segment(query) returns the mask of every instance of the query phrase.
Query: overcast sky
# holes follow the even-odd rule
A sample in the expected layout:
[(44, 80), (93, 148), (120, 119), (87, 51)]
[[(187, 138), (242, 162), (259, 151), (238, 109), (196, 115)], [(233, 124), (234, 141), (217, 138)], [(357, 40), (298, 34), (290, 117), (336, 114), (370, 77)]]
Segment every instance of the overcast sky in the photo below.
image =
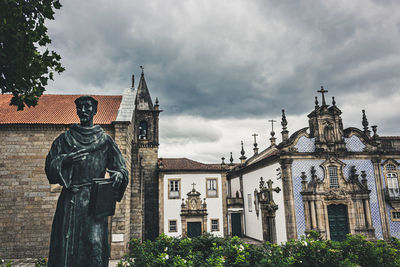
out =
[(338, 106), (342, 110), (344, 127), (361, 127), (361, 110), (365, 109), (370, 125), (378, 124), (378, 133), (382, 135), (400, 135), (400, 87), (400, 1), (337, 1), (301, 1), (195, 0), (155, 1), (63, 0), (63, 6), (48, 25), (53, 49), (61, 55), (66, 71), (47, 86), (47, 93), (112, 94), (121, 94), (124, 88), (130, 87), (132, 72), (139, 79), (141, 64), (145, 69), (145, 77), (153, 98), (158, 97), (163, 111), (160, 120), (160, 157), (186, 157), (205, 162), (219, 162), (222, 156), (228, 157), (231, 150), (236, 162), (240, 154), (240, 141), (244, 140), (247, 157), (252, 155), (253, 133), (257, 133), (260, 150), (269, 146), (270, 119), (278, 120), (275, 130), (280, 138), (280, 116), (282, 107), (287, 112), (290, 133), (309, 125), (306, 116), (314, 107), (314, 99), (321, 84), (328, 90), (327, 99), (334, 95)]

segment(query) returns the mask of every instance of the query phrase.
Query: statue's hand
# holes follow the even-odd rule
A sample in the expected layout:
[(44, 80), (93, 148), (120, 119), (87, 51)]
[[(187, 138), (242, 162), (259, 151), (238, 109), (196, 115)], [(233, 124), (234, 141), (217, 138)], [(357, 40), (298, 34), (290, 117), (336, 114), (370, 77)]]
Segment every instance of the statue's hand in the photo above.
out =
[(88, 153), (86, 149), (82, 149), (75, 152), (70, 152), (72, 153), (67, 154), (63, 161), (63, 165), (65, 166), (69, 166), (76, 162), (84, 160), (89, 153)]
[(106, 170), (110, 173), (111, 177), (110, 178), (113, 182), (112, 187), (114, 188), (115, 192), (115, 196), (117, 199), (118, 195), (119, 189), (122, 183), (124, 178), (121, 172), (116, 171), (112, 170)]

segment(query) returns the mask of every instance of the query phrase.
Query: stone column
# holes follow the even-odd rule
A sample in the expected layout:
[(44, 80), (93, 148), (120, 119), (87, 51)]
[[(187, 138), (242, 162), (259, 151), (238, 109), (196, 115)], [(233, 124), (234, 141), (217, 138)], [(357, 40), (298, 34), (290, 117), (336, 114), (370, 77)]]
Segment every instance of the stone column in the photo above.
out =
[(280, 163), (282, 171), (282, 177), (283, 195), (285, 211), (286, 224), (287, 236), (288, 239), (297, 239), (297, 231), (296, 220), (293, 190), (293, 185), (291, 167), (293, 160), (289, 158), (282, 159)]
[(312, 230), (318, 229), (317, 228), (316, 214), (315, 207), (315, 202), (316, 201), (312, 200), (308, 203), (310, 203), (311, 209), (311, 224)]
[(309, 201), (307, 200), (303, 200), (304, 208), (305, 221), (306, 227), (306, 231), (308, 231), (312, 229), (310, 218), (311, 218), (310, 212)]

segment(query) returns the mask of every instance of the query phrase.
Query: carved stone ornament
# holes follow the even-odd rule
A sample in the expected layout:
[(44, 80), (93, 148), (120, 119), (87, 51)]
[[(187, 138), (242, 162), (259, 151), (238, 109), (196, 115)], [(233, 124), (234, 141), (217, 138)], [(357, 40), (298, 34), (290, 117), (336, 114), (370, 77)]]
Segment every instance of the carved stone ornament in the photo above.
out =
[(330, 189), (326, 194), (326, 199), (329, 200), (344, 200), (348, 199), (349, 196), (348, 195), (343, 189)]
[(258, 192), (256, 188), (254, 191), (254, 201), (255, 209), (257, 217), (259, 216), (260, 206)]
[(181, 210), (181, 215), (205, 214), (207, 211), (207, 205), (205, 199), (201, 200), (200, 196), (201, 194), (193, 188), (187, 195), (187, 199), (182, 199)]

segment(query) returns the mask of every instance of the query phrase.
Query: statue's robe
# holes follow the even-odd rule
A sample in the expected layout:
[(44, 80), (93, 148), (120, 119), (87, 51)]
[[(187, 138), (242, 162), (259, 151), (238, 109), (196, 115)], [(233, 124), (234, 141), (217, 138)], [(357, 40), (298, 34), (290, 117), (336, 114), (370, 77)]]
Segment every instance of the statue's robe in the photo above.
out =
[[(118, 195), (117, 200), (121, 200), (128, 183), (128, 172), (122, 154), (113, 140), (100, 126), (86, 127), (75, 124), (67, 131), (55, 139), (47, 157), (45, 171), (50, 184), (61, 184), (63, 188), (58, 200), (57, 208), (54, 217), (51, 236), (49, 259), (49, 266), (72, 266), (76, 267), (103, 266), (108, 266), (109, 258), (108, 227), (108, 218), (96, 219), (88, 214), (88, 209), (91, 191), (92, 179), (104, 177), (107, 170), (119, 171), (123, 176), (123, 182), (117, 191)], [(66, 167), (63, 162), (67, 154), (84, 149), (89, 153), (84, 159)]]

